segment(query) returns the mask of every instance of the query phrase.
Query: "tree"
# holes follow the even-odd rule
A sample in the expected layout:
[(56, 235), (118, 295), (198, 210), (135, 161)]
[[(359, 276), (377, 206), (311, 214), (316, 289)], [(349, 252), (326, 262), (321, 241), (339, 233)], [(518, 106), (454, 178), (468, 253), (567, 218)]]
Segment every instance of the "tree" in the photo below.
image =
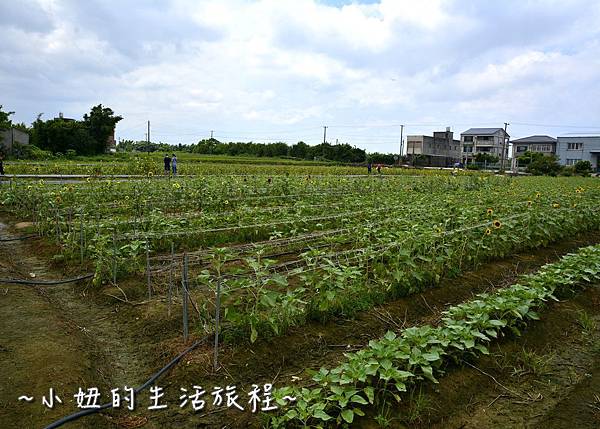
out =
[[(2, 131), (10, 129), (12, 125), (12, 121), (10, 120), (10, 116), (15, 113), (13, 112), (4, 112), (2, 109), (3, 105), (0, 105), (0, 131)], [(2, 144), (3, 137), (4, 136), (0, 135), (0, 151), (2, 151), (3, 153), (4, 147)]]
[(574, 169), (577, 174), (586, 176), (592, 173), (592, 171), (593, 171), (591, 162), (586, 160), (580, 160), (574, 165)]
[(476, 162), (481, 163), (494, 164), (498, 162), (500, 158), (496, 155), (488, 153), (487, 153), (480, 152), (476, 154), (475, 159)]
[(536, 175), (545, 175), (556, 176), (560, 172), (562, 168), (558, 162), (558, 158), (554, 155), (547, 156), (540, 153), (534, 153), (531, 155), (531, 159), (527, 167), (526, 171), (531, 174)]
[(113, 110), (107, 107), (103, 107), (101, 103), (97, 106), (93, 106), (89, 114), (85, 114), (83, 118), (83, 123), (90, 135), (95, 141), (95, 147), (93, 153), (103, 153), (106, 149), (108, 138), (113, 134), (116, 124), (123, 119), (121, 116), (114, 116)]
[(12, 121), (10, 120), (10, 116), (14, 114), (14, 112), (5, 112), (1, 109), (4, 107), (0, 104), (0, 131), (6, 130), (11, 128), (12, 124)]

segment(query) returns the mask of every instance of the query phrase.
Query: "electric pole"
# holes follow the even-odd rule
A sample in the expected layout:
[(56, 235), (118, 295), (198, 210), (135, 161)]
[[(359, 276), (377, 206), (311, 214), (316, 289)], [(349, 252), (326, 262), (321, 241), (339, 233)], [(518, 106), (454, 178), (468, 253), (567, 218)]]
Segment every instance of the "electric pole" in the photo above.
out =
[(400, 149), (399, 154), (398, 165), (402, 164), (401, 163), (402, 154), (403, 150), (403, 134), (404, 124), (400, 125), (401, 129), (400, 142)]
[(150, 122), (148, 119), (147, 126), (147, 143), (150, 144)]
[(213, 130), (210, 131), (211, 135), (210, 138), (212, 141), (213, 137)]
[(504, 132), (502, 148), (501, 160), (500, 171), (502, 173), (504, 173), (505, 158), (505, 154), (507, 139), (507, 128), (510, 124), (506, 122), (504, 124)]
[(325, 159), (325, 152), (326, 146), (325, 148), (326, 140), (326, 133), (328, 126), (323, 126), (324, 131), (323, 138), (323, 159)]

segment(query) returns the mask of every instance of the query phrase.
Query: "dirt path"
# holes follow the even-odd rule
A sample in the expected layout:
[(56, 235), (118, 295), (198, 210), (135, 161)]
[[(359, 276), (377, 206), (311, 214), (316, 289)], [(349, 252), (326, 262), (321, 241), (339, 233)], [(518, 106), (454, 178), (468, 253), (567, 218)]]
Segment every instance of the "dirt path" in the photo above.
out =
[[(87, 286), (83, 282), (72, 285), (40, 287), (0, 284), (0, 321), (2, 335), (0, 339), (0, 363), (4, 381), (0, 385), (0, 420), (4, 427), (25, 428), (42, 427), (63, 416), (77, 411), (73, 396), (79, 388), (98, 387), (103, 393), (102, 402), (109, 401), (110, 388), (140, 385), (150, 374), (146, 359), (147, 349), (137, 344), (131, 334), (120, 322), (119, 306), (106, 307), (98, 306), (85, 292)], [(38, 256), (43, 252), (37, 240), (0, 243), (0, 277), (15, 278), (28, 278), (31, 272), (39, 278), (50, 279), (62, 278), (64, 274), (48, 266), (45, 258)], [(108, 417), (90, 416), (73, 423), (68, 427), (116, 427)], [(51, 386), (63, 401), (50, 410), (42, 405), (41, 400)], [(5, 238), (23, 234), (4, 224), (0, 224), (0, 236)], [(35, 396), (34, 402), (29, 403), (16, 401), (19, 395)], [(117, 417), (116, 412), (109, 412), (109, 416)], [(155, 427), (149, 424), (144, 427)]]

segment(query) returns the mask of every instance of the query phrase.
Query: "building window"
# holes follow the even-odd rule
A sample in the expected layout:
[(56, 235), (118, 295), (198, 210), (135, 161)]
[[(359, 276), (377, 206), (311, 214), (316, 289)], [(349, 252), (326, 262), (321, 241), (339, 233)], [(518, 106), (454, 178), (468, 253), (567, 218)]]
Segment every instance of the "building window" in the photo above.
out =
[(568, 143), (567, 148), (567, 150), (582, 150), (583, 148), (583, 143)]
[(517, 146), (516, 151), (519, 153), (526, 152), (528, 148), (527, 146)]
[(473, 136), (463, 136), (463, 141), (466, 142), (473, 142)]
[(552, 145), (544, 144), (532, 144), (530, 150), (534, 152), (552, 152)]
[(491, 152), (492, 150), (492, 148), (490, 147), (478, 147), (477, 150), (477, 152)]
[(578, 162), (582, 160), (580, 159), (566, 159), (566, 165), (569, 166), (575, 165)]
[(473, 152), (473, 146), (464, 146), (463, 148), (463, 152), (469, 153)]
[(492, 137), (490, 136), (478, 136), (478, 140), (481, 141), (487, 141), (492, 140)]

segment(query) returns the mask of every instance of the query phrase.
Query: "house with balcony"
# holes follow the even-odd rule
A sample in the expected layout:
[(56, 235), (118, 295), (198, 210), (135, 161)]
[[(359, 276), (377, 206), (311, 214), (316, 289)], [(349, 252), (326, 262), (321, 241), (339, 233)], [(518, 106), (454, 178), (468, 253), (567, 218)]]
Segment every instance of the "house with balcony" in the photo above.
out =
[(555, 155), (556, 153), (557, 139), (546, 135), (536, 135), (513, 140), (511, 142), (513, 146), (513, 156), (518, 158), (526, 152), (530, 152), (541, 153), (546, 156)]
[(407, 157), (412, 160), (420, 159), (419, 164), (428, 166), (445, 167), (450, 166), (460, 160), (460, 141), (453, 138), (453, 133), (448, 127), (445, 131), (435, 131), (432, 136), (422, 135), (411, 135), (407, 136)]
[(462, 160), (466, 163), (472, 162), (478, 153), (485, 153), (497, 156), (501, 159), (503, 150), (505, 159), (508, 159), (508, 141), (510, 137), (502, 128), (472, 128), (461, 133), (461, 154)]
[(579, 161), (589, 161), (592, 165), (593, 170), (600, 173), (600, 135), (596, 136), (586, 135), (588, 136), (578, 136), (558, 137), (556, 153), (559, 158), (560, 163), (567, 166), (574, 165)]

